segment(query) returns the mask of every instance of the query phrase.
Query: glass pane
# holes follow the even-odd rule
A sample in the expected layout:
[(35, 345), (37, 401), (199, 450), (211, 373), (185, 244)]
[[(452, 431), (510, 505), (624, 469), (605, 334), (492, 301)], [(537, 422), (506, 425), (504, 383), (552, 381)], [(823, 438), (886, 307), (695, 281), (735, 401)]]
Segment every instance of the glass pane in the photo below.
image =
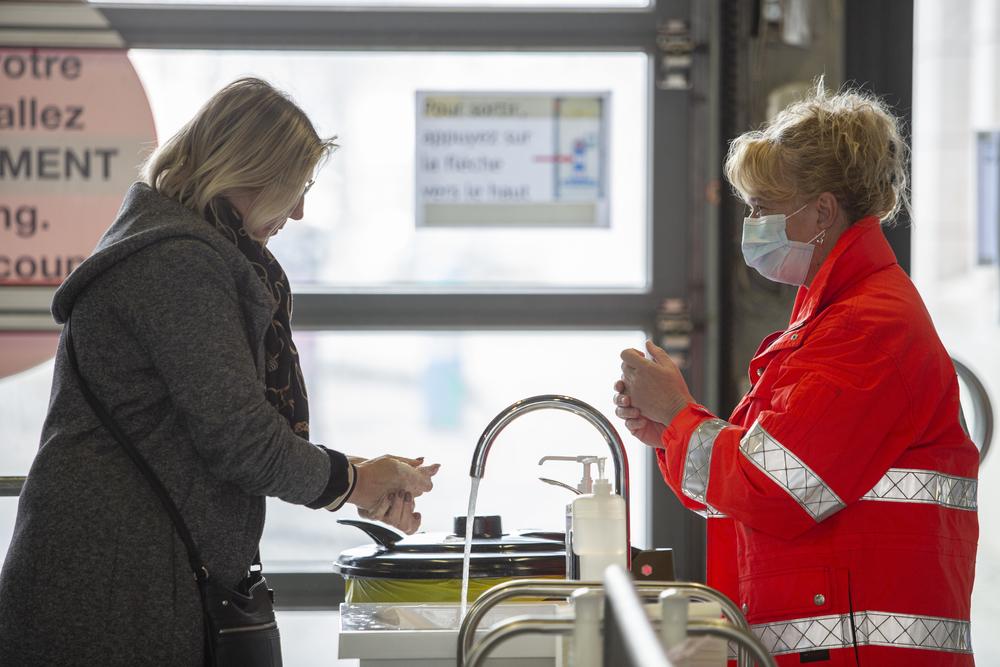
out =
[[(313, 288), (442, 291), (590, 289), (643, 289), (647, 284), (648, 191), (647, 130), (648, 57), (641, 53), (553, 54), (222, 52), (132, 50), (130, 55), (148, 93), (161, 141), (181, 127), (213, 92), (242, 75), (263, 77), (287, 92), (305, 109), (322, 135), (338, 135), (341, 147), (319, 175), (307, 199), (304, 220), (290, 223), (270, 244), (295, 283)], [(415, 94), (421, 90), (475, 92), (534, 91), (609, 93), (609, 162), (610, 224), (609, 228), (468, 229), (416, 227), (414, 214)]]
[[(50, 360), (31, 368), (0, 379), (0, 476), (26, 476), (38, 448), (41, 429), (47, 410), (55, 362)], [(13, 532), (17, 506), (17, 497), (0, 497), (0, 564), (5, 558)], [(6, 367), (11, 367), (12, 360), (0, 354), (0, 362)], [(48, 340), (52, 335), (40, 333), (40, 338)], [(27, 352), (19, 348), (19, 352)]]
[(23, 476), (27, 474), (39, 446), (39, 440), (48, 405), (55, 362), (50, 360), (28, 370), (0, 379), (0, 443), (4, 443), (0, 451), (0, 476)]
[[(646, 546), (647, 448), (631, 438), (612, 412), (612, 385), (620, 374), (619, 352), (626, 347), (642, 345), (642, 332), (568, 332), (300, 333), (296, 336), (309, 389), (313, 440), (350, 454), (369, 456), (392, 453), (443, 463), (433, 492), (417, 501), (423, 517), (422, 531), (451, 531), (453, 518), (466, 513), (470, 483), (469, 472), (473, 450), (485, 426), (507, 405), (535, 394), (566, 393), (591, 404), (609, 418), (626, 440), (630, 468), (632, 542)], [(578, 464), (560, 462), (537, 466), (541, 455), (609, 455), (601, 435), (583, 419), (565, 412), (541, 411), (518, 418), (500, 435), (491, 452), (478, 497), (477, 514), (501, 515), (505, 529), (539, 528), (563, 531), (565, 506), (572, 498), (570, 492), (539, 482), (538, 477), (554, 478), (575, 485), (581, 479)], [(336, 518), (355, 518), (353, 507), (332, 515), (270, 500), (262, 553), (270, 568), (295, 570), (313, 567), (327, 571), (341, 550), (371, 541), (355, 528), (335, 525)]]
[[(625, 347), (642, 345), (641, 332), (531, 333), (298, 333), (297, 338), (310, 391), (313, 439), (351, 454), (370, 456), (388, 453), (425, 457), (443, 464), (434, 492), (419, 501), (425, 530), (450, 531), (454, 517), (465, 513), (469, 488), (468, 472), (473, 448), (486, 424), (502, 409), (519, 398), (545, 393), (563, 393), (585, 400), (606, 415), (626, 438), (630, 467), (633, 544), (646, 545), (646, 447), (631, 440), (612, 413), (611, 386), (619, 374), (618, 353)], [(528, 415), (512, 423), (496, 441), (480, 491), (477, 514), (501, 514), (506, 527), (562, 530), (564, 506), (570, 499), (568, 492), (540, 483), (540, 475), (576, 485), (580, 478), (575, 464), (550, 462), (544, 470), (536, 465), (541, 455), (607, 454), (602, 438), (587, 422), (567, 413), (544, 411)], [(356, 530), (335, 525), (335, 519), (355, 516), (351, 508), (333, 516), (272, 500), (269, 509), (264, 549), (270, 568), (309, 569), (310, 564), (326, 571), (341, 550), (370, 541)], [(4, 443), (1, 475), (25, 475), (35, 454), (49, 396), (53, 366), (52, 361), (0, 381), (0, 437)], [(0, 500), (0, 546), (5, 552), (13, 526), (16, 500)], [(300, 561), (288, 566), (279, 561)]]
[(5, 560), (13, 535), (17, 506), (17, 498), (13, 497), (0, 497), (0, 565)]
[(976, 222), (977, 232), (976, 256), (978, 263), (984, 265), (997, 264), (1000, 257), (1000, 198), (1000, 132), (978, 132), (977, 137)]

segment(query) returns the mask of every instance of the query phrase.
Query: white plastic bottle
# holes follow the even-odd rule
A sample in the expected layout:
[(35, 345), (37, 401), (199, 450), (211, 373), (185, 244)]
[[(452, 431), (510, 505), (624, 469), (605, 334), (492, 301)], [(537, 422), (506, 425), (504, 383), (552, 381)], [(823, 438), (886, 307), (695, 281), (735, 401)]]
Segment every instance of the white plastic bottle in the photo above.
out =
[(604, 476), (604, 458), (598, 462), (599, 474), (598, 479), (593, 481), (593, 493), (579, 495), (568, 507), (570, 514), (570, 534), (567, 544), (568, 549), (579, 562), (578, 579), (601, 581), (606, 567), (615, 564), (627, 569), (626, 518), (625, 500), (612, 492), (611, 484)]

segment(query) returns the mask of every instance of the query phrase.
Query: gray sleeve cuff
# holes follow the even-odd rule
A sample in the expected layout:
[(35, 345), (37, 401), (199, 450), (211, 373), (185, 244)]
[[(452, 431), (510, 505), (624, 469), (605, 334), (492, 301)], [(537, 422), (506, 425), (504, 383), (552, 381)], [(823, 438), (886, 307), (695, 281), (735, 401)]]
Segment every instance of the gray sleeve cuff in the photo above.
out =
[(342, 508), (351, 495), (355, 487), (357, 479), (357, 471), (355, 465), (353, 464), (349, 464), (348, 475), (348, 490), (343, 494), (335, 499), (328, 505), (324, 508), (330, 511), (336, 511)]

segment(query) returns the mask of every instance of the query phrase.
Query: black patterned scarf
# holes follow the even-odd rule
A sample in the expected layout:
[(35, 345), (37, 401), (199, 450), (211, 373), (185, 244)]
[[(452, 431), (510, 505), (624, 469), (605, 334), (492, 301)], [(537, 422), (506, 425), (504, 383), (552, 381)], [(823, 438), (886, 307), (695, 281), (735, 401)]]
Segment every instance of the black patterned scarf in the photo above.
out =
[(265, 336), (266, 383), (266, 398), (290, 424), (295, 434), (305, 439), (309, 438), (308, 398), (296, 348), (292, 339), (290, 324), (292, 300), (288, 279), (280, 264), (261, 242), (255, 240), (248, 235), (238, 215), (227, 202), (217, 204), (218, 214), (217, 218), (209, 212), (206, 216), (227, 239), (234, 243), (252, 265), (258, 276), (275, 300), (277, 308)]

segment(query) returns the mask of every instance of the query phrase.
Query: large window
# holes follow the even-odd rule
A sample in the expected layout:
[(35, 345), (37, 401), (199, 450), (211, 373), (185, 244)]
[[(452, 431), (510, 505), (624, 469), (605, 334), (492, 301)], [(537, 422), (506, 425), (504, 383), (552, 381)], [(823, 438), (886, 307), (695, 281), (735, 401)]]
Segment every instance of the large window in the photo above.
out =
[[(166, 139), (179, 129), (218, 88), (241, 76), (252, 75), (267, 79), (290, 94), (304, 108), (323, 136), (337, 135), (340, 148), (320, 173), (306, 203), (304, 220), (290, 224), (273, 240), (274, 250), (298, 288), (333, 287), (406, 291), (423, 290), (542, 289), (591, 288), (644, 289), (648, 283), (647, 128), (648, 58), (643, 54), (367, 53), (136, 51), (130, 54), (150, 99), (159, 136)], [(421, 90), (610, 91), (610, 227), (567, 229), (430, 228), (414, 226), (415, 92)]]
[[(516, 400), (543, 393), (571, 394), (610, 415), (611, 386), (618, 375), (617, 352), (642, 343), (642, 332), (379, 332), (299, 332), (297, 340), (310, 393), (312, 439), (348, 453), (369, 456), (392, 452), (443, 463), (433, 492), (418, 500), (425, 531), (451, 532), (453, 518), (466, 512), (472, 451), (484, 427), (500, 410)], [(541, 476), (577, 484), (580, 466), (565, 464), (536, 465), (543, 454), (609, 456), (601, 434), (583, 420), (566, 412), (544, 411), (524, 416), (505, 429), (491, 451), (476, 513), (501, 515), (506, 527), (563, 530), (569, 493), (538, 481)], [(338, 516), (314, 512), (272, 500), (262, 548), (270, 563), (281, 561), (281, 569), (312, 569), (314, 562), (331, 562), (343, 548), (371, 541), (359, 531), (332, 523)], [(632, 530), (635, 543), (646, 546), (646, 447), (631, 439), (628, 444), (633, 496)]]
[[(465, 512), (472, 450), (483, 428), (499, 411), (515, 400), (543, 393), (573, 394), (610, 416), (611, 386), (618, 374), (617, 354), (626, 347), (640, 347), (645, 334), (636, 331), (548, 332), (361, 332), (343, 333), (304, 331), (295, 335), (309, 389), (313, 440), (350, 454), (365, 456), (396, 453), (443, 463), (434, 492), (419, 500), (425, 531), (450, 532), (452, 518)], [(542, 476), (577, 483), (578, 466), (563, 463), (541, 469), (536, 463), (543, 454), (609, 456), (602, 438), (587, 422), (565, 412), (539, 412), (521, 418), (504, 431), (492, 453), (478, 503), (479, 514), (500, 514), (508, 527), (562, 530), (568, 493), (537, 481)], [(310, 570), (333, 561), (342, 549), (369, 541), (362, 533), (333, 523), (354, 513), (348, 509), (335, 516), (272, 500), (269, 505), (263, 550), (272, 569), (293, 571)], [(26, 474), (37, 447), (48, 401), (53, 365), (51, 361), (0, 381), (0, 404), (5, 418), (0, 425), (0, 439), (13, 445), (4, 452), (5, 474)], [(648, 546), (646, 451), (640, 443), (627, 438), (632, 484), (632, 537), (636, 545)], [(12, 500), (0, 503), (0, 530), (12, 530), (16, 503)], [(0, 561), (6, 552), (7, 542), (0, 543)]]
[[(290, 223), (269, 245), (299, 290), (310, 291), (321, 305), (324, 292), (437, 292), (644, 289), (648, 283), (647, 130), (647, 57), (643, 54), (366, 53), (135, 51), (130, 54), (149, 97), (161, 140), (176, 131), (216, 89), (243, 75), (261, 76), (288, 92), (301, 104), (323, 135), (337, 135), (340, 148), (321, 172), (307, 198), (304, 220)], [(435, 492), (420, 502), (427, 530), (448, 531), (453, 517), (464, 512), (471, 452), (481, 431), (495, 414), (514, 401), (534, 394), (563, 393), (589, 401), (610, 416), (610, 389), (618, 374), (618, 353), (625, 347), (642, 345), (643, 332), (380, 332), (326, 333), (322, 304), (312, 331), (296, 333), (310, 390), (313, 439), (346, 452), (372, 456), (388, 452), (424, 456), (444, 464)], [(414, 211), (414, 140), (415, 92), (426, 90), (611, 91), (610, 120), (610, 226), (596, 229), (464, 229), (416, 227)], [(509, 527), (561, 528), (565, 493), (536, 480), (541, 475), (574, 481), (576, 469), (536, 471), (538, 458), (545, 453), (575, 454), (606, 449), (598, 434), (583, 421), (565, 414), (541, 414), (514, 424), (492, 460), (479, 511), (502, 514)], [(369, 539), (358, 531), (331, 526), (333, 519), (272, 501), (263, 549), (289, 570), (312, 568), (315, 561), (332, 560), (343, 547)], [(632, 448), (632, 478), (637, 499), (645, 496), (647, 454), (641, 445)], [(635, 542), (646, 544), (645, 510), (639, 502), (633, 517)], [(534, 510), (540, 505), (553, 509), (547, 517)], [(467, 325), (476, 326), (476, 315), (470, 312)], [(192, 72), (181, 81), (175, 71)]]
[[(705, 72), (656, 57), (670, 39), (683, 50), (686, 24), (657, 40), (667, 18), (689, 19), (689, 0), (665, 0), (654, 6), (641, 0), (446, 2), (455, 9), (432, 9), (418, 0), (340, 5), (306, 0), (295, 7), (214, 7), (186, 2), (95, 3), (131, 48), (128, 54), (148, 95), (160, 141), (175, 133), (219, 87), (241, 76), (261, 76), (292, 95), (324, 136), (337, 135), (340, 148), (322, 170), (306, 201), (304, 220), (289, 223), (270, 246), (291, 277), (296, 300), (293, 322), (310, 393), (313, 439), (362, 457), (394, 451), (443, 463), (435, 491), (419, 501), (426, 530), (449, 531), (453, 517), (465, 512), (472, 450), (483, 428), (500, 410), (518, 399), (545, 393), (569, 394), (596, 406), (618, 426), (610, 400), (622, 349), (661, 334), (699, 370), (701, 352), (688, 317), (691, 252), (689, 191), (706, 189), (689, 151), (689, 133), (706, 115), (689, 113), (688, 79), (703, 86)], [(425, 227), (415, 224), (416, 98), (419, 92), (585, 94), (606, 99), (607, 225), (586, 227)], [(479, 498), (479, 513), (501, 514), (508, 528), (562, 528), (568, 492), (538, 482), (540, 475), (576, 483), (577, 467), (566, 463), (541, 470), (536, 463), (543, 454), (606, 454), (606, 445), (590, 425), (569, 413), (538, 412), (518, 420), (503, 433), (491, 456)], [(352, 528), (335, 526), (336, 516), (270, 501), (262, 551), (270, 572), (326, 572), (342, 548), (370, 540)], [(37, 445), (52, 375), (51, 361), (0, 382), (0, 439), (13, 444), (0, 457), (0, 474), (24, 475)], [(654, 470), (649, 449), (629, 441), (633, 541), (640, 546), (675, 546), (682, 567), (688, 553), (699, 553), (697, 533), (674, 505), (650, 503)], [(36, 328), (49, 326), (44, 293), (29, 298)], [(680, 575), (698, 577), (699, 565), (693, 564)], [(0, 521), (14, 518), (0, 506)]]

